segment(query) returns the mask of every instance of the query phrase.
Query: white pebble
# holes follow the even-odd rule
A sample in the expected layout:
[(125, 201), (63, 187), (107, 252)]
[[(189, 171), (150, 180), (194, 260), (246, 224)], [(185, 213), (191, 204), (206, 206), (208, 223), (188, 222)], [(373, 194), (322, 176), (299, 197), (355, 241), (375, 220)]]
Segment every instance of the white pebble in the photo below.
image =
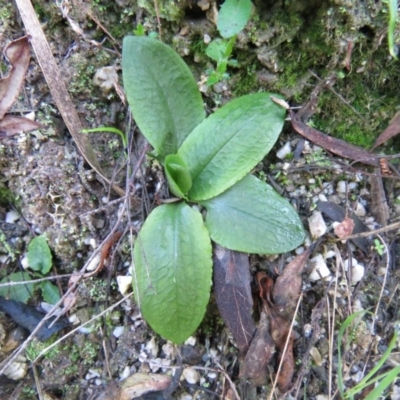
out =
[(163, 345), (162, 348), (163, 351), (166, 356), (170, 358), (175, 358), (177, 353), (176, 348), (173, 343), (172, 343), (168, 341), (168, 342)]
[(196, 342), (196, 338), (192, 336), (191, 336), (183, 343), (186, 345), (195, 346)]
[(325, 234), (327, 227), (321, 213), (317, 211), (315, 211), (308, 220), (309, 224), (309, 229), (312, 237), (314, 238), (318, 238)]
[(350, 263), (352, 267), (357, 264), (358, 264), (358, 263), (357, 259), (353, 258), (351, 260), (349, 259), (345, 259), (343, 263), (344, 269), (347, 272), (350, 265)]
[(121, 372), (119, 376), (120, 380), (124, 380), (125, 379), (129, 376), (130, 376), (131, 373), (130, 368), (129, 366), (126, 366), (122, 372)]
[(310, 260), (310, 265), (312, 266), (312, 270), (309, 276), (310, 281), (315, 281), (326, 278), (330, 277), (331, 274), (322, 255), (318, 254)]
[(320, 201), (324, 201), (324, 202), (328, 201), (327, 197), (323, 194), (321, 192), (318, 196), (318, 198)]
[(366, 211), (364, 205), (359, 202), (357, 202), (357, 204), (354, 210), (355, 214), (359, 217), (364, 217), (366, 215)]
[(114, 335), (117, 339), (118, 338), (123, 334), (124, 330), (124, 326), (117, 326), (113, 331), (113, 337)]
[(305, 250), (303, 246), (301, 246), (295, 250), (295, 253), (298, 255), (302, 254)]
[(348, 185), (348, 189), (350, 190), (354, 190), (355, 189), (358, 187), (358, 183), (354, 182), (350, 182)]
[(360, 264), (357, 264), (352, 266), (351, 275), (351, 283), (354, 284), (358, 283), (363, 277), (365, 272), (365, 268), (364, 266)]
[(183, 378), (190, 384), (195, 384), (199, 382), (200, 378), (200, 376), (198, 372), (193, 368), (185, 368), (182, 373)]
[(5, 222), (8, 223), (13, 223), (19, 219), (20, 217), (20, 216), (16, 211), (12, 210), (6, 213)]
[(337, 184), (337, 192), (342, 194), (346, 193), (346, 190), (347, 186), (348, 186), (346, 181), (339, 181)]
[(153, 337), (147, 342), (145, 347), (147, 351), (151, 353), (154, 357), (156, 357), (158, 353), (158, 346), (154, 337)]
[(132, 285), (132, 276), (117, 276), (117, 281), (119, 292), (123, 295), (127, 294), (127, 293), (130, 289)]
[(209, 44), (211, 42), (211, 38), (208, 34), (204, 34), (203, 39), (203, 40), (205, 44)]
[(23, 268), (25, 270), (29, 268), (29, 262), (27, 256), (24, 256), (20, 261), (21, 265)]
[(277, 151), (276, 155), (278, 158), (283, 160), (284, 159), (291, 153), (291, 147), (290, 142), (286, 142), (284, 146), (283, 146)]

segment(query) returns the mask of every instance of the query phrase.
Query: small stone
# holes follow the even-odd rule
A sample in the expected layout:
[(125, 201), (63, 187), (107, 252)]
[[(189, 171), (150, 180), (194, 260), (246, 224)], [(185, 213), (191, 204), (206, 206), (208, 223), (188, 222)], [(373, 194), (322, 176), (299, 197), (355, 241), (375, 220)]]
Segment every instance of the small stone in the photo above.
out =
[(200, 7), (202, 11), (205, 11), (209, 9), (210, 8), (210, 4), (209, 0), (198, 0), (197, 3), (198, 6)]
[(291, 152), (292, 151), (290, 142), (286, 142), (284, 146), (283, 146), (276, 152), (276, 156), (280, 159), (285, 159)]
[(20, 261), (21, 265), (23, 268), (25, 270), (29, 268), (29, 264), (27, 256), (24, 256)]
[(196, 338), (192, 336), (191, 336), (183, 343), (186, 345), (195, 346), (196, 344)]
[(126, 366), (120, 374), (119, 376), (120, 380), (126, 379), (131, 374), (130, 367), (128, 366)]
[(323, 359), (319, 351), (316, 347), (312, 347), (310, 350), (310, 354), (314, 361), (317, 366), (322, 366), (323, 362)]
[(113, 331), (113, 337), (114, 335), (117, 339), (118, 338), (123, 334), (124, 330), (124, 326), (117, 326)]
[(331, 274), (322, 255), (318, 254), (310, 260), (310, 265), (312, 266), (312, 270), (309, 276), (310, 281), (316, 281), (322, 279), (328, 278)]
[(156, 357), (158, 353), (158, 346), (154, 337), (153, 337), (147, 342), (145, 347), (147, 351), (151, 353), (154, 357)]
[(337, 189), (336, 187), (337, 192), (341, 194), (345, 194), (347, 189), (347, 182), (345, 181), (339, 181), (337, 184)]
[(108, 94), (114, 86), (114, 84), (118, 81), (118, 77), (115, 66), (106, 66), (108, 67), (103, 67), (98, 69), (95, 74), (93, 78), (93, 85), (100, 87), (100, 88), (104, 93)]
[(354, 284), (358, 283), (363, 277), (365, 272), (365, 268), (364, 266), (360, 264), (355, 264), (357, 265), (353, 265), (351, 271), (351, 283)]
[(6, 213), (5, 222), (8, 223), (13, 223), (17, 221), (20, 217), (20, 216), (16, 211), (12, 210)]
[(163, 351), (165, 355), (169, 358), (174, 359), (176, 356), (177, 351), (175, 346), (170, 342), (169, 341), (163, 345), (162, 348)]
[(199, 382), (200, 378), (200, 376), (198, 372), (193, 368), (192, 368), (188, 367), (190, 368), (185, 368), (182, 373), (183, 378), (190, 384), (195, 384)]
[(349, 268), (350, 264), (353, 268), (354, 265), (358, 264), (358, 263), (357, 259), (353, 258), (349, 259), (345, 259), (343, 263), (344, 269), (347, 272)]
[(364, 217), (366, 215), (366, 211), (364, 205), (359, 202), (358, 201), (354, 209), (355, 214), (359, 217)]
[(309, 224), (309, 229), (312, 237), (314, 238), (318, 238), (322, 236), (326, 233), (327, 227), (321, 213), (317, 211), (315, 211), (308, 220)]
[(207, 45), (211, 42), (211, 38), (208, 34), (204, 34), (203, 39), (204, 43)]
[(122, 296), (126, 295), (131, 288), (132, 284), (132, 276), (117, 276), (117, 279), (118, 289)]
[(187, 25), (186, 25), (182, 27), (179, 33), (181, 36), (185, 36), (189, 34), (190, 30), (189, 26)]
[(28, 366), (26, 358), (21, 355), (19, 355), (4, 371), (4, 375), (13, 380), (19, 380), (25, 377), (28, 371)]

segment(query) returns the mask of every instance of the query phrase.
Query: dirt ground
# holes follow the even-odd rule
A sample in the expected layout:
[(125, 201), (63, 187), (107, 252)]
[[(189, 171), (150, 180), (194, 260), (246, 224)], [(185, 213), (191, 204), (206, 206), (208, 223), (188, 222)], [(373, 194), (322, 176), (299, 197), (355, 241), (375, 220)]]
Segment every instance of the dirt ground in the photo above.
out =
[[(382, 359), (399, 324), (399, 244), (400, 188), (397, 157), (389, 158), (391, 167), (380, 169), (340, 157), (301, 137), (288, 122), (272, 153), (255, 169), (254, 174), (268, 182), (298, 210), (308, 235), (304, 245), (291, 253), (273, 256), (250, 256), (253, 296), (259, 298), (255, 274), (262, 270), (275, 280), (290, 261), (321, 236), (303, 271), (302, 298), (293, 321), (295, 372), (290, 391), (282, 395), (273, 385), (277, 365), (269, 366), (268, 384), (260, 386), (238, 376), (242, 355), (220, 316), (212, 293), (205, 319), (196, 333), (183, 346), (176, 347), (155, 334), (144, 322), (131, 294), (132, 250), (138, 228), (152, 209), (166, 196), (166, 185), (161, 166), (144, 156), (148, 149), (113, 82), (115, 72), (121, 85), (121, 40), (142, 24), (147, 34), (156, 35), (182, 55), (199, 83), (208, 113), (235, 97), (261, 90), (282, 93), (292, 107), (303, 107), (303, 118), (309, 126), (367, 150), (399, 110), (400, 63), (390, 57), (387, 44), (388, 4), (383, 0), (348, 1), (344, 0), (255, 1), (251, 20), (238, 36), (233, 53), (238, 65), (229, 69), (229, 78), (210, 87), (204, 84), (206, 75), (216, 66), (205, 54), (206, 42), (219, 36), (215, 23), (221, 0), (142, 0), (36, 1), (32, 4), (84, 128), (115, 127), (129, 133), (129, 146), (125, 152), (118, 136), (111, 133), (89, 133), (88, 138), (104, 174), (130, 195), (121, 197), (88, 165), (67, 128), (33, 52), (24, 86), (10, 112), (20, 116), (34, 111), (35, 119), (48, 128), (0, 139), (0, 278), (4, 284), (11, 275), (23, 269), (28, 245), (36, 234), (45, 235), (52, 252), (54, 263), (49, 275), (62, 296), (67, 290), (73, 274), (100, 257), (106, 257), (104, 269), (81, 279), (73, 293), (75, 303), (68, 313), (69, 326), (44, 343), (37, 340), (26, 342), (27, 332), (19, 332), (10, 316), (0, 312), (0, 369), (13, 353), (7, 344), (11, 335), (18, 336), (15, 345), (26, 344), (15, 365), (17, 375), (0, 376), (0, 399), (186, 399), (327, 399), (340, 398), (338, 387), (339, 370), (343, 372), (345, 387), (352, 388)], [(0, 0), (0, 48), (26, 33), (15, 3)], [(121, 380), (137, 373), (158, 375), (161, 382), (151, 384), (153, 392), (141, 395), (123, 392)], [(351, 241), (337, 241), (333, 228), (347, 216), (355, 217), (358, 232), (383, 228), (380, 232)], [(338, 333), (347, 317), (362, 309), (371, 312), (358, 317), (358, 326), (342, 338), (342, 355), (338, 354)], [(378, 370), (383, 373), (400, 364), (399, 340)], [(373, 151), (383, 156), (399, 153), (399, 139), (394, 138)], [(400, 385), (394, 377), (380, 398), (400, 399)], [(40, 289), (30, 295), (29, 304), (39, 306), (43, 299)], [(363, 399), (371, 392), (375, 384), (368, 384), (353, 397)], [(161, 392), (163, 378), (175, 375), (167, 391)], [(1, 58), (2, 77), (8, 72), (9, 64)], [(126, 171), (137, 171), (133, 177)]]

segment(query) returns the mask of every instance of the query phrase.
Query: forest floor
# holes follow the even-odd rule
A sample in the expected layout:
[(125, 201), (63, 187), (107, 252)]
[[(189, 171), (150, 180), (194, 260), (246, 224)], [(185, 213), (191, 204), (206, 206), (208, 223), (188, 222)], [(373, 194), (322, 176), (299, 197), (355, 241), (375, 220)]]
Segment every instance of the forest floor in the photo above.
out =
[[(132, 250), (138, 227), (165, 194), (166, 183), (160, 166), (145, 156), (148, 147), (128, 112), (121, 93), (121, 39), (142, 25), (147, 34), (160, 37), (184, 58), (198, 82), (208, 113), (240, 95), (261, 91), (281, 93), (292, 107), (300, 107), (301, 121), (316, 130), (356, 146), (367, 153), (387, 125), (398, 131), (400, 69), (398, 62), (390, 57), (387, 45), (388, 2), (381, 0), (354, 2), (346, 0), (326, 1), (256, 1), (251, 20), (238, 36), (232, 55), (238, 64), (228, 69), (229, 76), (212, 86), (204, 84), (207, 75), (217, 67), (204, 53), (208, 42), (219, 37), (215, 24), (220, 3), (213, 0), (138, 0), (48, 1), (36, 0), (33, 5), (61, 77), (70, 94), (73, 107), (85, 129), (106, 126), (120, 129), (129, 135), (128, 163), (119, 136), (106, 132), (86, 134), (103, 174), (126, 192), (117, 192), (88, 165), (58, 103), (33, 51), (25, 82), (9, 113), (21, 116), (32, 112), (36, 121), (47, 126), (29, 133), (0, 134), (0, 262), (1, 296), (19, 299), (22, 291), (28, 304), (41, 307), (46, 291), (39, 281), (12, 287), (16, 280), (49, 279), (57, 289), (57, 300), (72, 286), (73, 307), (67, 312), (69, 325), (44, 343), (28, 337), (5, 312), (0, 314), (0, 399), (212, 399), (340, 399), (341, 376), (346, 398), (379, 398), (400, 399), (400, 384), (390, 374), (385, 390), (371, 395), (377, 383), (367, 374), (378, 364), (377, 377), (400, 365), (400, 342), (396, 335), (400, 320), (399, 223), (400, 209), (399, 138), (387, 141), (372, 151), (378, 165), (372, 166), (335, 154), (335, 145), (325, 146), (300, 136), (289, 120), (270, 154), (252, 173), (269, 183), (297, 209), (307, 233), (305, 244), (291, 253), (273, 256), (250, 255), (250, 267), (256, 322), (260, 318), (256, 274), (263, 271), (275, 282), (290, 262), (318, 241), (302, 268), (301, 299), (291, 320), (293, 333), (294, 375), (287, 393), (281, 394), (274, 383), (279, 362), (268, 364), (263, 384), (239, 376), (244, 357), (219, 314), (213, 293), (203, 323), (184, 345), (176, 346), (155, 334), (143, 319), (131, 293)], [(27, 34), (16, 3), (0, 1), (0, 48)], [(26, 257), (29, 244), (36, 235), (44, 235), (52, 252), (52, 269), (44, 275), (27, 268)], [(372, 232), (352, 240), (337, 240), (335, 227), (349, 216), (356, 224), (353, 233)], [(104, 262), (102, 270), (87, 274), (75, 282), (77, 272), (100, 264)], [(5, 57), (0, 62), (3, 77), (10, 67)], [(4, 368), (18, 349), (23, 350), (11, 366)], [(342, 335), (348, 316), (355, 317)], [(131, 181), (127, 171), (138, 171)]]

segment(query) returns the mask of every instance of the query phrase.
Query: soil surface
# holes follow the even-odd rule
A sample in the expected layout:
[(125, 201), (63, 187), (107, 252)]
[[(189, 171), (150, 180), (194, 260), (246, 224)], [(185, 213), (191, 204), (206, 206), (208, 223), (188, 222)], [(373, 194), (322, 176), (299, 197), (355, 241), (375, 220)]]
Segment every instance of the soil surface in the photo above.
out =
[[(373, 167), (342, 158), (298, 135), (288, 120), (275, 148), (252, 173), (269, 183), (294, 206), (300, 215), (308, 236), (303, 246), (290, 253), (273, 256), (250, 255), (251, 284), (255, 301), (254, 317), (258, 324), (260, 303), (255, 273), (263, 271), (275, 281), (289, 262), (320, 238), (302, 271), (302, 297), (293, 320), (295, 371), (288, 393), (280, 393), (273, 384), (278, 365), (269, 364), (267, 384), (259, 385), (238, 375), (243, 356), (220, 316), (213, 293), (204, 321), (194, 335), (182, 346), (175, 346), (154, 333), (143, 319), (131, 293), (132, 251), (137, 232), (149, 212), (166, 197), (167, 187), (160, 164), (144, 156), (149, 149), (129, 113), (115, 75), (121, 84), (121, 40), (142, 24), (146, 33), (160, 38), (183, 56), (198, 82), (208, 113), (240, 95), (261, 91), (281, 92), (292, 107), (302, 106), (302, 120), (315, 129), (368, 150), (399, 109), (398, 97), (400, 78), (399, 62), (390, 57), (387, 44), (388, 3), (382, 0), (348, 1), (255, 1), (251, 20), (238, 36), (233, 53), (238, 66), (228, 68), (229, 77), (212, 86), (205, 85), (206, 77), (217, 66), (205, 53), (208, 41), (219, 37), (215, 23), (221, 2), (213, 0), (122, 0), (64, 1), (50, 2), (33, 0), (35, 11), (84, 128), (115, 127), (129, 134), (129, 148), (124, 149), (118, 136), (107, 132), (87, 134), (104, 174), (129, 195), (120, 197), (85, 161), (65, 124), (33, 53), (24, 85), (10, 112), (18, 116), (33, 112), (35, 119), (48, 128), (0, 139), (0, 277), (2, 285), (27, 267), (26, 256), (29, 244), (37, 234), (46, 237), (54, 260), (48, 276), (62, 297), (72, 285), (73, 303), (67, 313), (69, 325), (44, 342), (26, 339), (29, 333), (21, 329), (7, 313), (0, 313), (0, 369), (9, 361), (15, 348), (24, 343), (24, 350), (0, 378), (0, 399), (214, 399), (304, 398), (321, 400), (339, 398), (338, 377), (342, 374), (346, 388), (355, 387), (382, 358), (399, 326), (399, 240), (400, 190), (398, 160), (393, 156), (388, 167)], [(26, 34), (16, 4), (2, 0), (0, 4), (0, 48)], [(336, 240), (337, 225), (348, 216), (355, 220), (355, 233), (389, 227), (357, 240)], [(400, 364), (398, 339), (379, 370), (381, 374)], [(371, 314), (360, 314), (341, 339), (341, 356), (338, 352), (338, 333), (347, 317), (363, 309)], [(399, 153), (399, 141), (395, 138), (373, 151), (381, 156)], [(29, 286), (29, 305), (45, 307), (40, 286)], [(400, 399), (400, 385), (392, 378), (381, 398)], [(145, 381), (152, 391), (140, 392), (130, 375)], [(353, 394), (364, 399), (375, 385), (371, 384)], [(74, 281), (78, 271), (95, 270), (100, 261), (105, 266)], [(6, 58), (0, 60), (3, 77), (10, 68)], [(44, 277), (27, 268), (30, 280)], [(5, 298), (12, 285), (0, 287)]]

